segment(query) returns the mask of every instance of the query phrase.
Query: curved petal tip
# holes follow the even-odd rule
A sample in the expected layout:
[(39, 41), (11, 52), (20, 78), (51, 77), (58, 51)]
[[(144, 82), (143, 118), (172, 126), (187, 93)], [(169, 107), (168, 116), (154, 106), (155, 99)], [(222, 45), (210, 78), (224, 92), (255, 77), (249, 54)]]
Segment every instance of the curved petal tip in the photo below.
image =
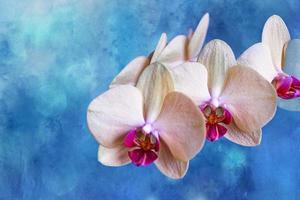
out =
[(209, 15), (207, 12), (201, 19), (195, 30), (193, 34), (190, 34), (190, 40), (188, 46), (188, 57), (190, 60), (194, 60), (195, 57), (195, 59), (198, 57), (201, 50), (203, 46), (206, 36), (209, 24)]

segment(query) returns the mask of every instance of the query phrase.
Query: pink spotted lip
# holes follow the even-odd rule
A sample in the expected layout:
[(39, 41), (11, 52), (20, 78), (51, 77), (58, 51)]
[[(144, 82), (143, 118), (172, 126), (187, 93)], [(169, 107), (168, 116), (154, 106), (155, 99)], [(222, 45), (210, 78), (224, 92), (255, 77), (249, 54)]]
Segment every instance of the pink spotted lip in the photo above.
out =
[(158, 157), (158, 153), (160, 145), (159, 138), (158, 134), (155, 134), (154, 131), (148, 128), (150, 126), (143, 126), (145, 127), (136, 128), (129, 131), (126, 136), (124, 140), (124, 144), (128, 149), (128, 155), (133, 164), (137, 166), (145, 166), (150, 164), (154, 162)]
[(202, 106), (201, 110), (206, 118), (206, 132), (207, 132), (206, 136), (207, 140), (212, 141), (214, 141), (220, 138), (226, 134), (227, 130), (222, 124), (226, 124), (227, 125), (231, 123), (232, 121), (232, 116), (230, 112), (226, 109), (221, 106), (217, 107), (211, 105), (205, 104), (207, 105)]
[(291, 99), (300, 97), (300, 82), (296, 77), (282, 74), (278, 74), (273, 80), (272, 83), (276, 89), (277, 93), (278, 96), (283, 99)]

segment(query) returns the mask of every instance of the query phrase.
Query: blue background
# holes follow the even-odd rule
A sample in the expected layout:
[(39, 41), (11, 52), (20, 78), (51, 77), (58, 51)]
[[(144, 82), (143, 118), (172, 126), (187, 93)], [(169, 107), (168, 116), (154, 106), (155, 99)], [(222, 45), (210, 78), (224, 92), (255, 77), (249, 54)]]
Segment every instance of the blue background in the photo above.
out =
[(286, 22), (294, 38), (300, 36), (300, 2), (296, 0), (254, 0), (250, 1), (234, 0), (178, 0), (174, 1), (108, 0), (55, 0), (51, 1), (31, 0), (0, 0), (0, 199), (143, 199), (147, 200), (166, 199), (203, 200), (226, 199), (300, 199), (300, 115), (296, 112), (290, 112), (278, 109), (276, 116), (265, 128), (261, 145), (255, 148), (244, 148), (223, 139), (213, 143), (207, 142), (205, 148), (190, 164), (190, 168), (184, 180), (176, 181), (166, 178), (153, 166), (140, 168), (130, 165), (118, 168), (111, 168), (103, 166), (97, 162), (97, 144), (88, 131), (86, 124), (86, 109), (92, 99), (107, 89), (109, 83), (125, 64), (138, 55), (147, 55), (154, 47), (161, 33), (166, 32), (169, 37), (186, 33), (190, 27), (195, 27), (203, 14), (209, 11), (211, 18), (207, 41), (214, 38), (223, 39), (231, 45), (237, 56), (249, 46), (259, 40), (264, 22), (271, 14), (279, 14)]

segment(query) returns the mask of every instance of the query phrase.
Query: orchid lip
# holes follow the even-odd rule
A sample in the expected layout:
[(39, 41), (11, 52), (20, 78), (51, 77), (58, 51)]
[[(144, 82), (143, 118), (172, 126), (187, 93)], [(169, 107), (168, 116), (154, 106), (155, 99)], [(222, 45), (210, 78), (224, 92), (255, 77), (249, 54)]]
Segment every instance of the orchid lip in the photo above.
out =
[(291, 75), (286, 75), (282, 73), (280, 73), (273, 79), (272, 83), (275, 88), (277, 92), (278, 97), (282, 98), (283, 99), (292, 99), (300, 97), (300, 80), (295, 77)]
[(150, 124), (146, 124), (142, 127), (136, 128), (129, 131), (125, 137), (124, 140), (124, 146), (128, 148), (128, 155), (133, 164), (137, 166), (144, 166), (148, 165), (152, 163), (158, 158), (158, 154), (160, 146), (159, 135), (157, 130), (153, 130), (153, 128)]
[(212, 141), (214, 141), (220, 138), (226, 134), (227, 130), (227, 128), (223, 125), (229, 125), (232, 121), (232, 116), (230, 112), (225, 108), (222, 106), (215, 107), (214, 105), (210, 104), (204, 104), (204, 105), (200, 107), (200, 108), (204, 115), (206, 119), (206, 136), (207, 140)]

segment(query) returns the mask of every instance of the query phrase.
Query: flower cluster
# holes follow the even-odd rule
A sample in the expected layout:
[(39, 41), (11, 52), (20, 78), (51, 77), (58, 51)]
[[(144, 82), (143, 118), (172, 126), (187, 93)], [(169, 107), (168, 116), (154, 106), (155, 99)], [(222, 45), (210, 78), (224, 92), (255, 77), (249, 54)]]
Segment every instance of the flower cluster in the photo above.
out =
[(162, 34), (154, 51), (148, 56), (140, 56), (131, 61), (117, 76), (112, 82), (109, 90), (94, 99), (88, 107), (87, 120), (89, 129), (99, 144), (98, 159), (102, 164), (109, 166), (119, 166), (132, 163), (138, 166), (145, 166), (154, 163), (160, 171), (168, 177), (176, 179), (184, 176), (188, 168), (189, 161), (200, 152), (204, 145), (205, 140), (215, 141), (223, 137), (237, 144), (245, 146), (255, 146), (261, 143), (262, 127), (272, 119), (275, 113), (277, 105), (288, 110), (300, 110), (300, 82), (296, 77), (300, 77), (300, 39), (291, 40), (287, 27), (279, 16), (271, 16), (267, 21), (263, 29), (262, 41), (250, 47), (237, 59), (229, 45), (223, 41), (216, 39), (209, 42), (203, 47), (209, 23), (209, 15), (205, 14), (200, 21), (196, 29), (187, 35), (178, 35), (168, 43), (166, 33)]

